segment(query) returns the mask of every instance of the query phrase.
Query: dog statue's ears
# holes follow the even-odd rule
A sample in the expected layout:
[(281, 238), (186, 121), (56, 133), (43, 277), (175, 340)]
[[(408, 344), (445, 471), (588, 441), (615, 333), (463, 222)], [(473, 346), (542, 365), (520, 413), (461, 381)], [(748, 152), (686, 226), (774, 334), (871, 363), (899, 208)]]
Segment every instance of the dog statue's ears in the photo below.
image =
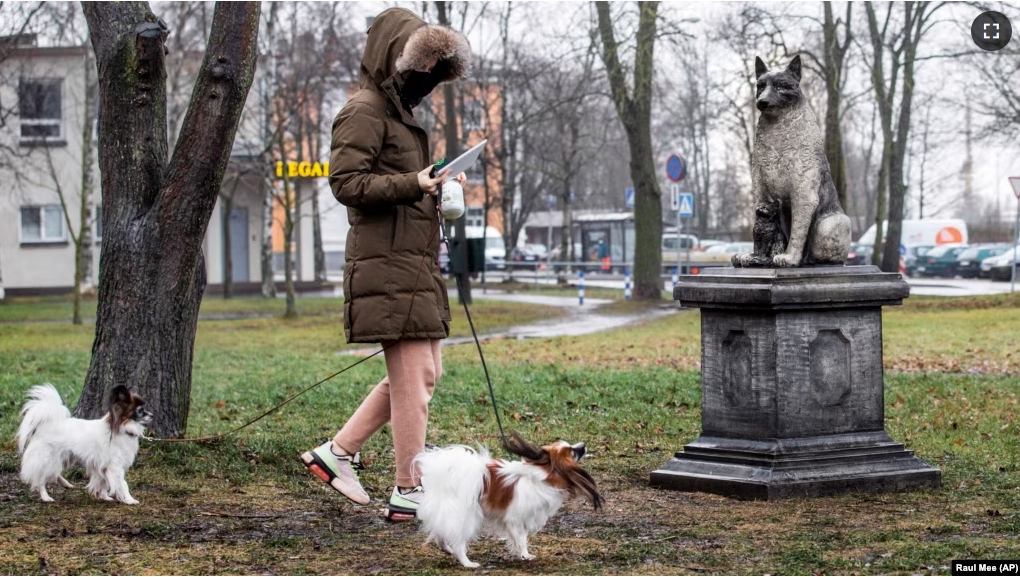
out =
[(763, 60), (760, 57), (756, 56), (755, 61), (755, 67), (756, 79), (760, 78), (763, 75), (767, 72), (767, 67)]
[(787, 71), (788, 71), (796, 78), (798, 82), (801, 80), (801, 74), (802, 70), (801, 61), (800, 55), (798, 53), (792, 60), (787, 67)]

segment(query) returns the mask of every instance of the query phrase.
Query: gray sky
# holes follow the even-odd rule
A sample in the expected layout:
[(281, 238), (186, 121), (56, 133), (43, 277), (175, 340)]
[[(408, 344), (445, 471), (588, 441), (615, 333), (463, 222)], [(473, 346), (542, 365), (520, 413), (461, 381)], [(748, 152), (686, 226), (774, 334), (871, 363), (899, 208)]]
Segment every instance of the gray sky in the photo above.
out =
[[(934, 127), (929, 139), (935, 148), (929, 152), (925, 176), (929, 210), (937, 210), (930, 216), (953, 217), (956, 197), (962, 194), (964, 184), (960, 172), (965, 156), (963, 132), (965, 101), (974, 75), (962, 64), (953, 60), (935, 59), (919, 62), (911, 141), (918, 145), (916, 154), (906, 162), (910, 173), (910, 192), (916, 195), (920, 174), (920, 122), (931, 107), (928, 117)], [(592, 12), (589, 2), (514, 2), (513, 36), (538, 52), (552, 56), (565, 54), (584, 43)], [(975, 142), (973, 149), (974, 167), (974, 191), (985, 198), (1001, 200), (1004, 212), (1012, 213), (1017, 203), (1005, 178), (1020, 174), (1020, 148), (1017, 143)], [(971, 22), (980, 10), (963, 3), (951, 3), (939, 12), (939, 21), (920, 51), (925, 55), (974, 49), (969, 30)], [(696, 18), (699, 22), (682, 24), (682, 30), (701, 39), (711, 30), (719, 31), (720, 21), (726, 14), (740, 11), (740, 2), (663, 2), (659, 12), (665, 19)], [(821, 19), (821, 2), (797, 2), (793, 3), (758, 3), (773, 11), (787, 13), (790, 24), (784, 27), (784, 37), (792, 49), (811, 35), (820, 35), (816, 23), (796, 15)], [(740, 76), (742, 64), (723, 42), (711, 45), (710, 68), (714, 74)], [(420, 13), (422, 2), (357, 2), (350, 6), (356, 22), (392, 6), (402, 6)], [(483, 20), (467, 33), (474, 51), (485, 54), (496, 39), (494, 23)], [(656, 46), (657, 75), (668, 74), (672, 64), (683, 53), (663, 42)], [(849, 73), (848, 92), (860, 92), (871, 87), (866, 69), (859, 65)], [(996, 3), (996, 8), (1010, 17), (1015, 27), (1020, 26), (1020, 3)], [(864, 15), (863, 3), (855, 3), (855, 33), (861, 42), (868, 43), (864, 21), (856, 19)], [(716, 149), (734, 145), (727, 136), (720, 133), (713, 136), (713, 145)], [(857, 132), (844, 124), (847, 138), (860, 138)], [(842, 15), (846, 5), (840, 2), (833, 7), (837, 16)], [(908, 204), (908, 211), (916, 215), (916, 198)], [(489, 10), (498, 10), (503, 3), (489, 3)], [(975, 126), (985, 120), (974, 114)], [(1015, 29), (1013, 43), (1020, 41)], [(859, 110), (864, 114), (870, 101)], [(474, 2), (472, 8), (480, 7), (482, 3)]]

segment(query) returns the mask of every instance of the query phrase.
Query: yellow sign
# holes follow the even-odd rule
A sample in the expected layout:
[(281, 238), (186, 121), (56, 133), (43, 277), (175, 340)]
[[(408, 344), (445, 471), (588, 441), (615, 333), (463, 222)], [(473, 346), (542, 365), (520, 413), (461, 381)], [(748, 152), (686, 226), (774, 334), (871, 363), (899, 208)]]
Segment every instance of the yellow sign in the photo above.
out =
[(276, 164), (276, 173), (277, 177), (284, 177), (285, 164), (286, 166), (286, 176), (292, 178), (325, 177), (329, 175), (329, 163), (312, 162), (304, 161), (300, 162), (294, 161), (285, 162), (279, 161)]

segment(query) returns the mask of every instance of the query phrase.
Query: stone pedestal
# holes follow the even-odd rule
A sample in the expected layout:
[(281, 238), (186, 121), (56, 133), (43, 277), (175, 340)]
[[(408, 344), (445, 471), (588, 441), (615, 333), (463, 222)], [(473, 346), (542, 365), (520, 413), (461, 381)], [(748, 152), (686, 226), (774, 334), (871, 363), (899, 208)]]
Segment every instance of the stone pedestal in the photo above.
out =
[(702, 336), (702, 434), (651, 475), (651, 486), (669, 489), (707, 492), (747, 499), (773, 499), (855, 492), (886, 492), (939, 487), (941, 473), (885, 434), (884, 425), (881, 306), (901, 304), (910, 288), (898, 273), (883, 273), (875, 266), (828, 266), (785, 269), (708, 269), (701, 275), (681, 277), (673, 295), (683, 306), (701, 308)]

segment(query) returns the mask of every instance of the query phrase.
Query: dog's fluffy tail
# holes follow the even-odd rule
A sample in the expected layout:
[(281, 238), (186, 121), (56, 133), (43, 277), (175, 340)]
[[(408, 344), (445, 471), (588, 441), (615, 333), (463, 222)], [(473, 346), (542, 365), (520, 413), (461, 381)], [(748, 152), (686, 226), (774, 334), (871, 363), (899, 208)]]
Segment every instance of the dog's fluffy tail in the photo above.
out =
[(427, 450), (415, 457), (415, 463), (419, 469), (424, 496), (416, 514), (422, 524), (422, 530), (428, 534), (428, 541), (435, 541), (443, 548), (462, 546), (477, 537), (484, 522), (484, 514), (479, 501), (488, 472), (487, 465), (490, 459), (488, 452), (484, 449), (477, 451), (462, 444), (447, 447)]
[(59, 422), (71, 418), (70, 412), (63, 403), (59, 394), (53, 385), (48, 384), (31, 387), (28, 393), (29, 400), (21, 411), (22, 420), (17, 433), (18, 449), (20, 454), (24, 454), (25, 450), (37, 429), (48, 424)]

